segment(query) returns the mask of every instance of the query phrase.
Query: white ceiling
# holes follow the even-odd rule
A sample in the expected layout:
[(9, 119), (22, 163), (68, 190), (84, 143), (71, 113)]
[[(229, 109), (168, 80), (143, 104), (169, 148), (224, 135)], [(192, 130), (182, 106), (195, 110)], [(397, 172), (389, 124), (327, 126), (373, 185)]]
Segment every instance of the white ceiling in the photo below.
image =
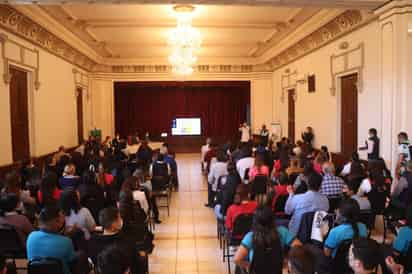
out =
[[(198, 54), (200, 63), (237, 63), (252, 64), (271, 49), (289, 37), (295, 31), (310, 21), (317, 20), (326, 12), (330, 11), (336, 13), (344, 12), (343, 8), (333, 8), (353, 5), (356, 9), (355, 2), (359, 4), (359, 8), (376, 8), (387, 0), (259, 0), (255, 1), (247, 0), (217, 1), (203, 0), (194, 2), (227, 4), (225, 5), (195, 5), (196, 8), (193, 21), (193, 26), (199, 29), (203, 41), (201, 49)], [(86, 44), (108, 63), (156, 63), (166, 64), (170, 50), (167, 44), (167, 35), (177, 22), (173, 12), (173, 4), (80, 4), (75, 0), (63, 5), (46, 5), (32, 6), (33, 10), (40, 11), (71, 32)], [(128, 0), (123, 2), (165, 3), (170, 1), (161, 0), (149, 1)], [(62, 2), (53, 0), (38, 1), (39, 2)], [(248, 5), (233, 5), (241, 2)], [(184, 0), (177, 0), (176, 2), (188, 2)], [(96, 2), (114, 2), (112, 1), (92, 1)]]

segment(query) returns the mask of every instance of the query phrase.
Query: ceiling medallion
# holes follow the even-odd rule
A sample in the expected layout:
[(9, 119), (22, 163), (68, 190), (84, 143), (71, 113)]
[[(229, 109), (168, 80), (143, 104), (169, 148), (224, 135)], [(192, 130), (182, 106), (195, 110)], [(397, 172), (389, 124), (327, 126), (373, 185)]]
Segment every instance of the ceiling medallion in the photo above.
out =
[(177, 26), (169, 32), (168, 44), (171, 48), (171, 54), (169, 57), (169, 61), (173, 68), (173, 72), (179, 75), (183, 75), (183, 76), (192, 74), (194, 70), (193, 67), (197, 60), (196, 54), (200, 48), (202, 42), (200, 32), (192, 26), (192, 20), (195, 7), (191, 5), (177, 5), (173, 8), (177, 21)]

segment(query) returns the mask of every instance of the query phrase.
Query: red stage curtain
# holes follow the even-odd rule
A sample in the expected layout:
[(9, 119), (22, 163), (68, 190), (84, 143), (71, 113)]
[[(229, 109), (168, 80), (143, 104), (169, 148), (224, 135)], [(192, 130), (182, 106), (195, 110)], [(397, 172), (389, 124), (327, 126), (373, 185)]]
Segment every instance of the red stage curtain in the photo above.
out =
[(153, 136), (157, 136), (164, 132), (171, 134), (171, 128), (172, 120), (176, 118), (201, 118), (202, 135), (214, 137), (231, 138), (237, 134), (239, 124), (246, 120), (247, 106), (250, 102), (250, 81), (218, 81), (210, 82), (194, 81), (192, 82), (115, 82), (114, 86), (115, 98), (115, 123), (116, 131), (125, 137), (138, 131), (141, 136), (147, 131)]

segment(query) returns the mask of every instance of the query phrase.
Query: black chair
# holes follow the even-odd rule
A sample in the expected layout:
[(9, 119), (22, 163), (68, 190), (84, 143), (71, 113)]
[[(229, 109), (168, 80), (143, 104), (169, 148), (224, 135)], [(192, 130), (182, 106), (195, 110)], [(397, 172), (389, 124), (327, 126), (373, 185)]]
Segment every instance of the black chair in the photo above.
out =
[(340, 197), (331, 197), (329, 198), (328, 196), (329, 204), (329, 213), (334, 213), (336, 209), (338, 209), (342, 200), (342, 198)]
[(352, 243), (352, 239), (343, 241), (339, 246), (338, 246), (336, 254), (332, 262), (332, 266), (333, 270), (332, 273), (337, 274), (347, 274), (354, 273), (350, 266), (349, 267), (348, 256), (350, 247)]
[(64, 274), (62, 262), (58, 259), (54, 258), (36, 258), (34, 259), (29, 261), (28, 264), (28, 274)]
[(225, 242), (223, 250), (223, 261), (227, 260), (228, 269), (228, 273), (231, 274), (230, 258), (234, 256), (234, 254), (230, 254), (230, 248), (239, 246), (244, 236), (251, 230), (253, 222), (253, 214), (242, 214), (237, 216), (234, 222), (233, 230), (231, 232), (227, 232), (225, 238)]
[(289, 195), (282, 195), (278, 197), (275, 203), (274, 208), (275, 215), (278, 217), (286, 217), (285, 211), (284, 213), (286, 203), (289, 197)]
[(368, 193), (367, 197), (371, 204), (372, 212), (376, 218), (377, 215), (382, 215), (383, 221), (384, 230), (383, 235), (383, 239), (382, 243), (384, 243), (386, 239), (387, 231), (388, 227), (393, 220), (391, 220), (391, 216), (388, 215), (386, 211), (386, 206), (388, 195), (386, 191), (380, 190), (374, 187), (373, 187), (371, 191)]
[(26, 251), (24, 245), (23, 245), (16, 229), (14, 226), (6, 224), (0, 224), (0, 253), (7, 258), (13, 259), (13, 262), (15, 262), (15, 259), (22, 259), (26, 258)]
[(156, 198), (164, 199), (165, 202), (157, 206), (160, 207), (165, 207), (167, 208), (168, 216), (170, 216), (170, 201), (172, 190), (172, 186), (170, 183), (170, 177), (168, 176), (155, 176), (151, 179), (152, 185), (152, 195)]

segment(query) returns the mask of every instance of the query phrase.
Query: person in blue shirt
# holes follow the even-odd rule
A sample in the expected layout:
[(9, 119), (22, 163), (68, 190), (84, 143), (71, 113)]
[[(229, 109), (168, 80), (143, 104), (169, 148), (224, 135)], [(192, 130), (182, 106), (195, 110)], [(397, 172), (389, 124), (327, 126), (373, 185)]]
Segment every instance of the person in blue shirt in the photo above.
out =
[(299, 194), (295, 195), (294, 190), (292, 186), (288, 186), (289, 197), (286, 203), (285, 208), (285, 213), (292, 216), (289, 225), (289, 230), (292, 235), (297, 235), (302, 217), (305, 213), (309, 212), (324, 211), (329, 211), (329, 202), (327, 197), (319, 192), (322, 182), (322, 176), (315, 173), (309, 176), (308, 183), (308, 191), (303, 194)]
[(177, 165), (176, 161), (173, 156), (169, 154), (168, 149), (168, 145), (169, 144), (165, 143), (161, 146), (160, 153), (164, 155), (164, 162), (168, 164), (170, 168), (171, 172), (171, 178), (173, 185), (177, 190), (178, 187), (178, 182), (177, 169)]
[(405, 256), (409, 250), (412, 246), (412, 205), (411, 205), (407, 208), (406, 213), (406, 225), (400, 229), (396, 238), (393, 243), (393, 246), (392, 246), (394, 250), (396, 255), (400, 255)]
[(27, 240), (27, 256), (29, 261), (38, 258), (53, 258), (61, 260), (63, 267), (64, 274), (71, 274), (71, 266), (74, 262), (76, 256), (72, 242), (70, 238), (60, 235), (59, 232), (64, 228), (65, 218), (61, 210), (56, 207), (46, 207), (41, 212), (39, 218), (39, 224), (40, 230), (31, 233)]
[(271, 208), (265, 206), (257, 208), (254, 217), (252, 231), (246, 234), (242, 240), (241, 244), (236, 253), (234, 259), (235, 264), (241, 267), (249, 268), (250, 265), (253, 260), (256, 246), (263, 246), (266, 248), (279, 246), (281, 250), (275, 251), (273, 252), (281, 252), (284, 247), (300, 246), (301, 245), (300, 241), (293, 236), (284, 226), (276, 226), (275, 221), (275, 216)]
[(358, 221), (360, 217), (360, 209), (359, 205), (356, 201), (352, 199), (348, 199), (343, 201), (340, 206), (338, 211), (337, 218), (337, 222), (340, 224), (332, 229), (329, 234), (324, 244), (324, 254), (328, 257), (332, 256), (334, 258), (336, 255), (337, 250), (341, 243), (347, 240), (355, 239), (361, 237), (367, 237), (368, 233), (366, 226)]

